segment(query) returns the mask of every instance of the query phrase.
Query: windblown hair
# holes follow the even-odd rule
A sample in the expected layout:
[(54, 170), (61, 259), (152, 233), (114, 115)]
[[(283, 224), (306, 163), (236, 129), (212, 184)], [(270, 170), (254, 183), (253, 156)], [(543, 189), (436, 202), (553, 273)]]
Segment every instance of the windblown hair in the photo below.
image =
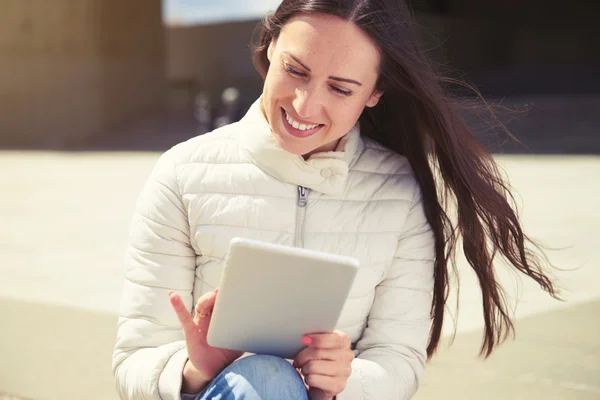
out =
[[(269, 67), (267, 48), (272, 39), (276, 39), (286, 22), (297, 13), (323, 13), (333, 15), (356, 24), (374, 41), (380, 53), (379, 78), (375, 89), (384, 93), (376, 107), (365, 108), (359, 120), (362, 134), (371, 138), (408, 159), (421, 189), (426, 216), (435, 236), (434, 292), (431, 313), (432, 321), (427, 352), (431, 358), (440, 343), (446, 305), (450, 293), (449, 266), (455, 269), (454, 256), (458, 238), (462, 236), (462, 246), (466, 259), (477, 276), (482, 294), (485, 327), (481, 353), (486, 357), (515, 330), (503, 288), (499, 284), (494, 268), (498, 253), (515, 269), (536, 281), (546, 291), (557, 298), (557, 290), (542, 268), (543, 253), (530, 251), (534, 243), (524, 234), (514, 206), (514, 200), (491, 155), (475, 137), (461, 116), (458, 99), (450, 92), (451, 85), (469, 88), (483, 101), (476, 89), (466, 83), (441, 76), (420, 47), (410, 9), (404, 0), (284, 0), (275, 12), (262, 20), (253, 52), (253, 62), (259, 73), (265, 77)], [(455, 205), (456, 217), (450, 218), (449, 204)]]

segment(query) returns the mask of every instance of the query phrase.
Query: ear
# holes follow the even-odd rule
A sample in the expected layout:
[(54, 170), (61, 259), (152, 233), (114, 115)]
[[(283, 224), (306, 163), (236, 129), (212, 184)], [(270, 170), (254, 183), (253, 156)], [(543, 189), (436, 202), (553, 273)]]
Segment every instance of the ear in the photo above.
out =
[(383, 92), (375, 91), (371, 96), (367, 102), (366, 105), (368, 107), (373, 107), (377, 105), (380, 99), (383, 94)]
[(267, 51), (267, 59), (270, 61), (268, 62), (272, 62), (272, 59), (276, 44), (276, 40), (274, 39), (273, 38), (269, 44)]

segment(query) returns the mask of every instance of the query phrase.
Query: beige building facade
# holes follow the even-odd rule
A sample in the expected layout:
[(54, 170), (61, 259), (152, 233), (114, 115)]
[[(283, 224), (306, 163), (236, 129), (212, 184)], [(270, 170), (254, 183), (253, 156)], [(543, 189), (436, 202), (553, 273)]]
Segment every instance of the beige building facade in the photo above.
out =
[[(117, 128), (140, 119), (160, 118), (159, 112), (175, 110), (189, 120), (193, 118), (194, 98), (199, 91), (208, 92), (214, 109), (220, 106), (220, 95), (225, 88), (233, 86), (241, 90), (241, 109), (248, 107), (261, 92), (262, 81), (251, 64), (250, 41), (259, 21), (253, 20), (195, 26), (164, 26), (161, 0), (2, 0), (0, 16), (0, 148), (72, 149), (106, 136)], [(511, 0), (502, 4), (470, 0), (427, 0), (415, 9), (429, 55), (458, 77), (465, 75), (488, 96), (503, 97), (507, 95), (600, 93), (600, 52), (594, 38), (598, 36), (597, 16), (600, 11), (600, 2), (572, 2), (558, 7), (539, 0)]]
[(23, 0), (3, 0), (0, 15), (0, 120), (0, 147), (22, 147), (63, 148), (67, 143), (82, 140), (100, 134), (111, 127), (160, 107), (165, 98), (166, 78), (164, 59), (164, 33), (160, 0), (59, 0), (45, 1)]

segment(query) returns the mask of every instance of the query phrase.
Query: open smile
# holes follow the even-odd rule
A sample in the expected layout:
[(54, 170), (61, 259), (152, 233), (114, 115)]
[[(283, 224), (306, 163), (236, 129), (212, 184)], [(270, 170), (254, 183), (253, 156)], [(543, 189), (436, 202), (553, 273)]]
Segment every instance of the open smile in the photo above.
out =
[(286, 128), (291, 135), (296, 137), (303, 138), (309, 137), (319, 131), (325, 124), (313, 124), (309, 125), (300, 123), (289, 116), (283, 108), (281, 108), (281, 111), (283, 123)]

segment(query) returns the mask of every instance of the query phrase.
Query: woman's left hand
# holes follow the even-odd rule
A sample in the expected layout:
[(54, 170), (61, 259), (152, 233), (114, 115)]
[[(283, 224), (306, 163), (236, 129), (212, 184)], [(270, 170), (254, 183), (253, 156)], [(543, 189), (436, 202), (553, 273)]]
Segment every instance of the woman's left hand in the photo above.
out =
[(302, 341), (307, 347), (298, 353), (294, 360), (294, 366), (300, 370), (309, 389), (309, 396), (311, 400), (330, 400), (343, 391), (346, 386), (346, 382), (352, 371), (351, 364), (355, 357), (351, 349), (351, 340), (345, 333), (338, 331), (331, 333), (305, 335)]

